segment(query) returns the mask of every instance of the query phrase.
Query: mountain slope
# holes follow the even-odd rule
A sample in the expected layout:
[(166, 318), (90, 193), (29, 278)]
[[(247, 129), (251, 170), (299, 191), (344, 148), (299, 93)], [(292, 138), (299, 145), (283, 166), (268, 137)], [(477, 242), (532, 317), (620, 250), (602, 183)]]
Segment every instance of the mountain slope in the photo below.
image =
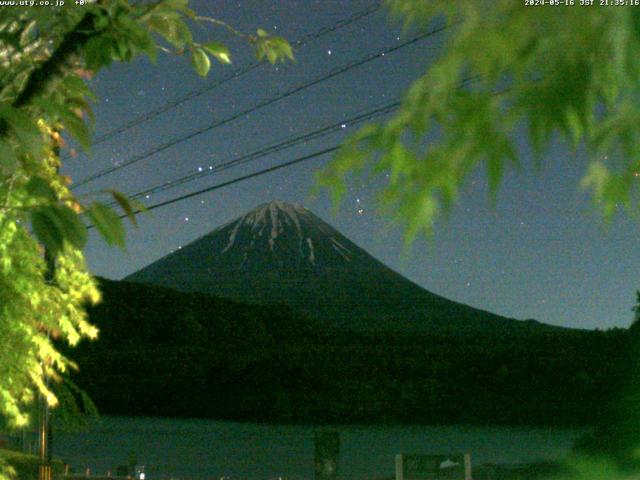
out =
[(422, 288), (384, 265), (304, 207), (275, 201), (262, 205), (126, 278), (128, 281), (149, 283), (175, 288), (182, 291), (208, 293), (227, 298), (260, 304), (286, 304), (315, 318), (345, 329), (364, 331), (446, 331), (471, 333), (493, 329), (504, 331), (518, 331), (534, 328), (554, 328), (534, 322), (519, 322), (448, 300)]

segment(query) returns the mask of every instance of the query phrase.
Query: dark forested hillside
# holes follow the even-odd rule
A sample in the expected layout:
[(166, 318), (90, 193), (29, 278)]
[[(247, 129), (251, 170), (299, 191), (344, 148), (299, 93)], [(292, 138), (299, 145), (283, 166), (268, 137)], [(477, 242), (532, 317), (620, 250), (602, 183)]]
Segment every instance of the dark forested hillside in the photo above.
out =
[(496, 331), (470, 334), (401, 335), (387, 332), (367, 334), (330, 330), (285, 307), (244, 305), (201, 294), (186, 294), (159, 287), (101, 280), (104, 302), (90, 311), (92, 321), (101, 328), (100, 340), (74, 349), (73, 356), (82, 367), (75, 379), (93, 398), (103, 414), (121, 414), (201, 417), (278, 422), (375, 422), (525, 424), (589, 424), (604, 416), (609, 401), (621, 389), (625, 376), (621, 374), (630, 348), (627, 331), (534, 330), (517, 333)]

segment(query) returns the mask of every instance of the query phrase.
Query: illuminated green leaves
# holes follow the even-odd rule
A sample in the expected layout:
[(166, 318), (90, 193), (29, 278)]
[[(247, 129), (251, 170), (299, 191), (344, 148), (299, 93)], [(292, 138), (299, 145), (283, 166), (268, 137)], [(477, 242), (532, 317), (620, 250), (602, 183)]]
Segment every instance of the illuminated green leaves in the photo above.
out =
[(87, 238), (87, 234), (86, 227), (75, 212), (68, 207), (63, 205), (49, 205), (32, 210), (31, 215), (31, 223), (35, 234), (39, 241), (50, 251), (53, 256), (57, 256), (63, 249), (65, 241), (69, 242), (73, 247), (80, 249), (84, 248)]
[(202, 45), (202, 47), (207, 52), (215, 58), (221, 63), (226, 64), (230, 64), (231, 62), (230, 53), (227, 47), (222, 44), (218, 42), (208, 42)]
[[(68, 179), (58, 173), (60, 161), (57, 151), (64, 146), (63, 133), (67, 133), (85, 149), (90, 147), (90, 103), (95, 97), (86, 82), (94, 73), (116, 61), (130, 61), (143, 53), (153, 61), (160, 50), (179, 55), (190, 54), (196, 72), (203, 77), (210, 72), (212, 57), (222, 64), (230, 64), (231, 54), (223, 44), (214, 41), (194, 42), (189, 25), (198, 19), (185, 0), (161, 0), (157, 2), (133, 2), (115, 0), (106, 2), (88, 2), (81, 8), (65, 8), (64, 14), (54, 15), (42, 9), (7, 9), (0, 17), (0, 101), (0, 349), (0, 413), (14, 425), (24, 425), (29, 421), (27, 405), (40, 393), (53, 405), (57, 398), (44, 381), (72, 365), (57, 349), (47, 334), (54, 332), (72, 346), (83, 338), (95, 338), (98, 330), (87, 322), (84, 305), (98, 301), (100, 294), (86, 268), (82, 251), (87, 242), (87, 219), (108, 244), (125, 248), (125, 229), (118, 212), (97, 200), (84, 206), (68, 187)], [(284, 39), (261, 33), (257, 37), (247, 36), (214, 19), (213, 23), (232, 31), (255, 47), (260, 57), (273, 61), (293, 58), (291, 47)], [(142, 205), (115, 191), (107, 191), (131, 222), (136, 224), (136, 214), (145, 210)], [(54, 284), (44, 276), (47, 269), (42, 248), (55, 259)], [(72, 46), (59, 51), (69, 36), (80, 40)], [(26, 90), (30, 92), (27, 97), (20, 95)]]
[(291, 45), (282, 37), (269, 35), (264, 29), (257, 29), (257, 35), (250, 38), (253, 43), (257, 59), (262, 61), (265, 57), (272, 65), (279, 61), (283, 62), (287, 60), (294, 61), (293, 51)]
[(210, 59), (206, 53), (203, 48), (194, 48), (192, 55), (192, 61), (195, 67), (196, 73), (202, 77), (206, 77), (210, 69), (211, 65)]
[(91, 142), (89, 129), (83, 118), (75, 112), (70, 110), (67, 105), (63, 105), (54, 101), (41, 98), (33, 102), (41, 108), (43, 113), (47, 115), (47, 119), (53, 124), (58, 123), (72, 135), (85, 150), (88, 150)]
[(108, 244), (117, 246), (123, 249), (125, 248), (125, 231), (121, 220), (115, 211), (109, 207), (99, 202), (94, 202), (87, 208), (86, 212), (93, 224), (97, 229)]
[(166, 1), (161, 3), (148, 14), (148, 17), (145, 21), (151, 31), (160, 35), (173, 47), (180, 50), (193, 43), (192, 34), (184, 20), (182, 19), (180, 14), (170, 7)]
[(25, 190), (29, 197), (33, 198), (40, 204), (52, 204), (57, 202), (57, 194), (50, 182), (40, 176), (32, 176), (25, 186)]
[(35, 122), (26, 114), (22, 111), (5, 104), (0, 104), (0, 119), (8, 124), (10, 130), (18, 144), (18, 152), (31, 154), (35, 157), (42, 154), (43, 140), (42, 132), (38, 128)]

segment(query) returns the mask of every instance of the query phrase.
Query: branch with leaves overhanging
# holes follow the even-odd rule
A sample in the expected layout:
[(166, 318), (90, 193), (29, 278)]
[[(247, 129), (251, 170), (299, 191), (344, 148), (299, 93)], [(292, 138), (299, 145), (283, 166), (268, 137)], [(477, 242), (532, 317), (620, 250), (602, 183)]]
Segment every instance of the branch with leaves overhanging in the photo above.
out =
[[(558, 10), (534, 9), (510, 0), (469, 2), (465, 0), (387, 0), (387, 4), (395, 16), (412, 28), (426, 28), (433, 22), (446, 22), (449, 26), (442, 53), (409, 89), (397, 114), (386, 123), (366, 127), (347, 141), (332, 163), (319, 177), (319, 183), (329, 188), (337, 205), (345, 189), (346, 178), (352, 173), (379, 176), (385, 185), (380, 194), (380, 203), (404, 228), (407, 241), (411, 242), (420, 233), (431, 234), (434, 221), (454, 205), (465, 182), (479, 167), (485, 168), (491, 198), (495, 199), (506, 170), (520, 164), (516, 137), (525, 132), (539, 160), (543, 157), (554, 139), (562, 139), (574, 149), (584, 146), (591, 154), (581, 186), (592, 194), (595, 206), (605, 219), (611, 219), (620, 206), (630, 213), (638, 212), (640, 201), (640, 71), (640, 15), (636, 9), (585, 8), (577, 4)], [(468, 77), (475, 77), (474, 83), (461, 88), (460, 83)]]
[[(37, 116), (68, 131), (85, 148), (89, 148), (89, 132), (82, 116), (82, 111), (90, 111), (88, 102), (93, 97), (80, 77), (86, 71), (96, 71), (114, 61), (130, 61), (141, 52), (155, 62), (159, 45), (153, 35), (158, 35), (179, 54), (190, 52), (196, 72), (205, 77), (211, 68), (210, 56), (223, 63), (231, 63), (231, 55), (227, 48), (219, 42), (195, 43), (188, 26), (187, 21), (205, 21), (228, 29), (252, 45), (259, 59), (265, 58), (272, 62), (293, 58), (291, 47), (283, 38), (269, 35), (260, 28), (255, 36), (244, 34), (222, 21), (208, 17), (198, 16), (188, 8), (185, 0), (165, 0), (151, 4), (132, 6), (123, 1), (104, 2), (92, 5), (63, 37), (49, 58), (35, 67), (26, 81), (24, 87), (9, 106), (5, 106), (0, 113), (0, 142), (12, 131), (25, 143), (29, 145), (31, 153), (40, 148), (37, 139), (38, 135), (30, 118), (20, 111), (26, 107), (36, 110)], [(91, 205), (83, 208), (97, 225), (100, 231), (107, 234), (107, 242), (123, 245), (123, 230), (102, 225), (105, 217), (111, 222), (116, 222), (116, 216), (109, 214), (100, 203), (95, 202)], [(11, 142), (3, 143), (0, 148), (5, 154), (0, 162), (0, 168), (9, 175), (18, 165), (20, 156), (11, 154)], [(133, 210), (130, 201), (120, 194), (116, 200), (127, 212)], [(62, 86), (62, 94), (54, 98), (47, 98), (47, 90), (55, 84), (57, 94)], [(73, 226), (57, 218), (49, 218), (50, 223), (64, 224), (72, 230), (78, 230), (78, 225)]]
[[(69, 344), (97, 336), (97, 330), (87, 322), (84, 304), (98, 301), (99, 293), (86, 268), (82, 251), (88, 239), (83, 216), (88, 218), (108, 244), (125, 247), (125, 230), (117, 212), (99, 201), (83, 202), (69, 190), (69, 180), (58, 173), (60, 160), (56, 150), (64, 144), (59, 132), (66, 132), (87, 150), (90, 146), (91, 101), (95, 98), (84, 79), (116, 61), (131, 61), (142, 53), (155, 62), (159, 48), (190, 56), (197, 73), (205, 77), (211, 69), (210, 56), (223, 64), (231, 62), (231, 54), (221, 42), (194, 42), (188, 25), (193, 22), (206, 22), (225, 27), (223, 22), (196, 16), (184, 0), (164, 0), (148, 4), (130, 5), (126, 0), (105, 0), (80, 7), (69, 6), (59, 9), (29, 9), (0, 17), (0, 99), (0, 224), (0, 349), (4, 353), (0, 363), (0, 413), (17, 426), (29, 421), (25, 408), (38, 391), (53, 405), (57, 399), (43, 380), (67, 369), (73, 364), (55, 348), (46, 334), (53, 331)], [(259, 30), (255, 36), (241, 34), (260, 58), (273, 62), (294, 58), (286, 40)], [(135, 225), (135, 213), (145, 208), (115, 190), (107, 191)], [(53, 283), (45, 281), (46, 266), (42, 254), (42, 244), (56, 261)]]

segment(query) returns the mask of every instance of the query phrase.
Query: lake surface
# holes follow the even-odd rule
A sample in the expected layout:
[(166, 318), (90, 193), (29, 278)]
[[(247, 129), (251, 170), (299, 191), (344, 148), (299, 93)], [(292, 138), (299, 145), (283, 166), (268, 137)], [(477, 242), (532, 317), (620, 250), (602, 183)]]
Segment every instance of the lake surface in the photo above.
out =
[(53, 454), (71, 465), (77, 473), (89, 467), (93, 474), (104, 474), (110, 469), (114, 474), (117, 465), (127, 465), (130, 453), (136, 454), (138, 464), (145, 464), (147, 480), (166, 478), (219, 479), (222, 475), (251, 479), (272, 479), (280, 476), (292, 479), (314, 479), (314, 432), (319, 431), (336, 431), (340, 433), (340, 478), (368, 479), (394, 475), (394, 457), (398, 453), (471, 453), (473, 465), (488, 463), (512, 463), (561, 458), (570, 450), (572, 443), (581, 432), (577, 430), (533, 428), (438, 426), (337, 426), (333, 427), (297, 426), (277, 426), (204, 420), (187, 420), (144, 418), (106, 417), (81, 432), (70, 433), (56, 432), (53, 443)]

